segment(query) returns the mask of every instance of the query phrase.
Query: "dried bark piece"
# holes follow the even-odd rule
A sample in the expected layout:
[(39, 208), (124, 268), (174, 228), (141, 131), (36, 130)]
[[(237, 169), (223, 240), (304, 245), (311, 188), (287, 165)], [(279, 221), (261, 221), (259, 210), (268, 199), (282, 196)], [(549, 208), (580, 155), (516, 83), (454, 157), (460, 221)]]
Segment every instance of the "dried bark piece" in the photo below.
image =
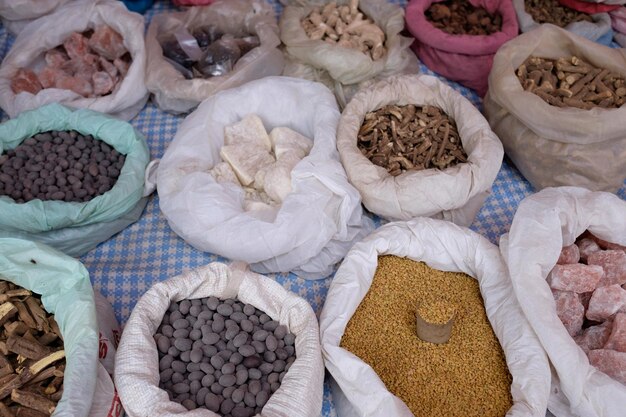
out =
[(51, 350), (36, 342), (30, 341), (23, 337), (12, 335), (7, 338), (6, 344), (9, 351), (17, 354), (29, 359), (38, 360), (42, 358), (48, 354)]
[(613, 323), (612, 321), (607, 321), (602, 324), (588, 327), (581, 335), (574, 337), (574, 340), (581, 349), (587, 354), (592, 350), (601, 349), (603, 348), (610, 336)]
[(604, 346), (604, 349), (608, 349), (615, 350), (621, 352), (626, 352), (626, 313), (618, 313), (613, 321), (611, 333), (608, 337)]
[(24, 68), (20, 68), (13, 77), (11, 81), (11, 88), (14, 94), (18, 94), (22, 92), (27, 92), (33, 94), (37, 94), (42, 88), (37, 76), (34, 72), (28, 69)]
[(559, 318), (565, 327), (569, 334), (573, 337), (580, 333), (584, 319), (584, 308), (579, 299), (577, 294), (573, 292), (553, 290), (553, 295), (555, 299), (556, 311)]
[(112, 60), (119, 58), (128, 51), (124, 45), (122, 36), (114, 30), (109, 25), (102, 25), (97, 27), (89, 40), (89, 46), (91, 49), (107, 59)]
[(578, 246), (574, 244), (567, 246), (563, 247), (563, 248), (557, 261), (557, 264), (561, 265), (568, 264), (574, 264), (579, 262), (580, 258), (580, 254)]
[(579, 249), (580, 256), (580, 260), (587, 263), (587, 259), (590, 254), (600, 251), (602, 249), (598, 245), (593, 239), (589, 238), (583, 238), (576, 243)]
[(600, 287), (595, 290), (592, 296), (585, 316), (590, 320), (601, 322), (606, 320), (618, 312), (626, 312), (626, 291), (618, 285), (610, 285), (612, 286)]
[(626, 353), (606, 349), (590, 350), (588, 357), (591, 365), (595, 366), (599, 370), (603, 372), (612, 378), (625, 385), (626, 385)]
[(0, 306), (0, 325), (4, 324), (5, 322), (18, 313), (18, 311), (14, 304), (10, 302), (6, 302), (1, 305)]
[(93, 74), (92, 77), (94, 92), (95, 95), (101, 96), (107, 94), (111, 92), (115, 85), (114, 81), (111, 77), (107, 72), (100, 71)]
[(62, 43), (65, 50), (70, 59), (80, 59), (87, 54), (89, 50), (88, 39), (78, 32), (74, 32)]
[(29, 392), (20, 390), (13, 390), (11, 394), (11, 400), (27, 408), (33, 409), (40, 412), (44, 413), (48, 415), (52, 414), (56, 408), (56, 403), (50, 400), (44, 396)]
[(599, 286), (607, 286), (617, 284), (622, 285), (626, 283), (626, 253), (620, 250), (607, 250), (595, 252), (588, 256), (587, 261), (588, 265), (596, 265), (602, 267), (605, 273), (604, 278), (600, 281)]
[(564, 291), (570, 291), (578, 293), (589, 292), (595, 290), (599, 283), (603, 278), (605, 274), (603, 268), (597, 265), (570, 264), (568, 265), (556, 265), (548, 275), (547, 280), (552, 289)]

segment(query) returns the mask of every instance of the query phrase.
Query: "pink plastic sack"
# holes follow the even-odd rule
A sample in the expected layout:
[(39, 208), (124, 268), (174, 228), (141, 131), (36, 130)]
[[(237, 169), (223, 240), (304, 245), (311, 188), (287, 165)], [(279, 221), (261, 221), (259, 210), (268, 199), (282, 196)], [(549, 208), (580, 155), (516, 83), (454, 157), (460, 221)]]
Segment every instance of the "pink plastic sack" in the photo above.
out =
[(510, 0), (469, 0), (472, 5), (485, 8), (490, 14), (499, 13), (502, 17), (502, 31), (487, 36), (465, 35), (452, 35), (434, 27), (426, 18), (425, 12), (432, 4), (444, 0), (411, 0), (406, 9), (405, 16), (408, 30), (417, 39), (411, 46), (419, 58), (428, 68), (449, 79), (475, 90), (479, 95), (484, 96), (487, 90), (487, 81), (495, 53), (502, 44), (517, 36), (519, 28), (515, 11)]
[(617, 9), (621, 7), (620, 5), (609, 4), (599, 3), (592, 3), (582, 0), (557, 0), (562, 5), (580, 12), (591, 14), (610, 12)]

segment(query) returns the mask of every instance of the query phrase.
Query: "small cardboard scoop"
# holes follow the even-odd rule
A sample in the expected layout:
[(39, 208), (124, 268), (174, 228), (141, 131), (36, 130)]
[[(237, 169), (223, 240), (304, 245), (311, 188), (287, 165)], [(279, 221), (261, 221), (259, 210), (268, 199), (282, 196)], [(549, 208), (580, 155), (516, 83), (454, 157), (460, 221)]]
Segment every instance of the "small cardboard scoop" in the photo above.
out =
[(456, 315), (456, 310), (452, 310), (449, 319), (442, 323), (435, 323), (427, 320), (420, 315), (420, 308), (429, 308), (428, 304), (420, 304), (416, 310), (416, 325), (417, 335), (422, 341), (438, 344), (442, 344), (447, 342), (451, 335)]

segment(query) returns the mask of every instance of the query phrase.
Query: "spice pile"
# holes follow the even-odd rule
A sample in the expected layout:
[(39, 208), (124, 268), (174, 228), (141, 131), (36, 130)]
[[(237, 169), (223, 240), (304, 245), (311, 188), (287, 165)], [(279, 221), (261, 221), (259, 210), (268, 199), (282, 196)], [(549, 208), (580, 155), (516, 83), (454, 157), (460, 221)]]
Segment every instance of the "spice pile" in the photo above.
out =
[(610, 108), (620, 108), (626, 100), (626, 81), (624, 77), (607, 69), (598, 68), (575, 56), (567, 58), (550, 59), (531, 56), (522, 64), (518, 68), (516, 73), (525, 91), (534, 93), (553, 106), (562, 107), (574, 107), (588, 110), (595, 107)]
[(108, 191), (115, 185), (125, 162), (125, 157), (106, 143), (75, 131), (51, 131), (38, 134), (25, 140), (18, 147), (9, 150), (0, 157), (0, 195), (9, 196), (18, 203), (24, 203), (35, 199), (46, 200), (57, 200), (69, 202), (85, 202)]
[[(416, 417), (462, 416), (467, 417), (503, 417), (513, 404), (510, 389), (511, 379), (502, 350), (488, 321), (477, 281), (464, 274), (437, 271), (421, 263), (393, 256), (385, 256), (378, 259), (379, 263), (370, 289), (347, 326), (340, 345), (370, 365), (392, 393), (402, 399)], [(445, 344), (435, 344), (422, 341), (416, 335), (415, 307), (420, 302), (438, 306), (436, 302), (443, 294), (447, 297), (447, 305), (455, 305), (456, 315), (451, 338)]]
[(315, 7), (308, 16), (303, 19), (301, 23), (308, 37), (313, 40), (319, 40), (345, 47), (359, 50), (375, 61), (381, 58), (386, 54), (385, 41), (385, 34), (382, 29), (358, 10), (358, 0), (351, 0), (349, 5), (338, 6), (334, 1), (327, 4), (323, 7)]
[(372, 112), (368, 112), (359, 131), (357, 145), (363, 155), (373, 163), (386, 169), (391, 175), (396, 176), (408, 171), (417, 171), (432, 168), (445, 169), (467, 161), (467, 156), (462, 146), (455, 122), (439, 108), (427, 105), (420, 107), (411, 104), (406, 106), (389, 105)]
[(616, 380), (626, 385), (626, 247), (621, 246), (604, 241), (587, 232), (578, 238), (575, 244), (564, 247), (556, 265), (547, 277), (555, 299), (557, 313), (568, 332), (587, 355), (591, 364)]
[(218, 300), (215, 296), (201, 299), (185, 300), (172, 303), (155, 335), (155, 339), (159, 353), (160, 387), (167, 391), (171, 399), (191, 410), (202, 407), (226, 417), (249, 417), (259, 413), (270, 397), (279, 387), (285, 375), (295, 360), (295, 336), (286, 327), (271, 319), (268, 315), (249, 304), (245, 304), (235, 299)]
[(0, 416), (48, 416), (53, 413), (63, 393), (63, 380), (65, 365), (65, 353), (63, 349), (63, 339), (59, 328), (52, 315), (48, 314), (42, 307), (40, 299), (27, 290), (5, 281), (0, 281), (0, 321), (4, 328), (0, 340)]
[(433, 3), (425, 12), (426, 18), (437, 28), (454, 35), (489, 35), (501, 31), (502, 27), (502, 18), (500, 14), (490, 15), (483, 7), (475, 7), (466, 0), (449, 0), (444, 2)]
[(160, 42), (164, 57), (180, 72), (188, 79), (197, 78), (206, 78), (228, 74), (239, 59), (251, 50), (260, 45), (259, 37), (250, 35), (238, 36), (223, 33), (213, 25), (196, 28), (191, 34), (185, 28), (181, 28), (173, 34), (168, 34)]
[(12, 80), (11, 87), (14, 93), (26, 92), (36, 94), (43, 89), (54, 88), (70, 90), (85, 97), (97, 97), (107, 95), (113, 92), (126, 75), (130, 66), (131, 58), (123, 43), (123, 37), (107, 25), (101, 25), (92, 30), (91, 29), (82, 33), (74, 32), (57, 48), (47, 51), (44, 56), (46, 65), (38, 74), (28, 68), (20, 68)]
[(210, 171), (218, 183), (232, 183), (243, 187), (245, 192), (244, 210), (258, 210), (267, 209), (282, 203), (287, 196), (292, 191), (291, 182), (291, 171), (309, 152), (313, 146), (313, 142), (308, 138), (286, 127), (276, 127), (268, 134), (261, 119), (257, 115), (251, 114), (244, 117), (241, 121), (230, 126), (224, 128), (224, 145), (220, 151), (220, 155), (224, 162), (220, 162)]
[(589, 22), (594, 22), (590, 15), (583, 13), (560, 4), (557, 0), (524, 0), (525, 7), (525, 11), (532, 16), (533, 20), (540, 24), (547, 23), (553, 24), (560, 27), (565, 27), (571, 23), (584, 21)]

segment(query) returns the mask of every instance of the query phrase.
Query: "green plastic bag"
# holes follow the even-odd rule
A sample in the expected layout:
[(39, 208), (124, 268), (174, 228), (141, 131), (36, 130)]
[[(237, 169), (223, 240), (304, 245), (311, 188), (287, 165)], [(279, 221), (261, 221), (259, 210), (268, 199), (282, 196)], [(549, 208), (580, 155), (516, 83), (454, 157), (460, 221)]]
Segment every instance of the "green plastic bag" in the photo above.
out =
[(6, 196), (0, 196), (0, 237), (21, 237), (39, 241), (48, 244), (73, 256), (80, 256), (138, 219), (147, 201), (142, 198), (144, 190), (144, 173), (149, 160), (149, 152), (143, 136), (128, 123), (103, 114), (84, 109), (73, 110), (58, 104), (51, 104), (21, 114), (16, 118), (0, 124), (0, 153), (16, 147), (24, 140), (38, 133), (53, 130), (75, 130), (83, 134), (88, 134), (107, 143), (126, 156), (126, 160), (116, 184), (111, 190), (85, 203), (34, 200), (21, 204)]
[(93, 291), (87, 270), (80, 262), (46, 246), (25, 240), (9, 238), (0, 238), (0, 278), (14, 283), (41, 295), (43, 306), (49, 312), (54, 314), (64, 339), (64, 346), (67, 363), (64, 376), (64, 393), (54, 413), (54, 417), (88, 417), (93, 400), (96, 387), (98, 358), (98, 331)]

